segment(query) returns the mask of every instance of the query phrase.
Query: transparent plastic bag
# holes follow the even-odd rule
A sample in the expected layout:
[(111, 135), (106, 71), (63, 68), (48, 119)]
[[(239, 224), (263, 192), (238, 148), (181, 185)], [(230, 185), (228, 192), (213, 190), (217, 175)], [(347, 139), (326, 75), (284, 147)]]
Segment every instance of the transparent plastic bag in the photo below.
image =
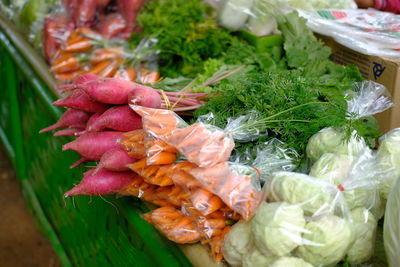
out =
[(211, 167), (197, 168), (194, 169), (189, 172), (194, 177), (208, 190), (221, 198), (227, 206), (241, 215), (246, 220), (252, 217), (261, 201), (263, 200), (263, 192), (259, 179), (260, 175), (258, 171), (251, 167), (244, 165), (233, 163), (223, 162)]
[(383, 231), (384, 245), (387, 258), (390, 267), (396, 267), (400, 261), (400, 238), (399, 240), (400, 232), (400, 179), (398, 179), (389, 195), (386, 207), (385, 215), (384, 220), (384, 227)]
[[(268, 192), (270, 201), (278, 201), (273, 205), (280, 205), (278, 203), (286, 203), (291, 209), (296, 210), (296, 220), (292, 219), (293, 215), (290, 213), (281, 212), (286, 215), (285, 219), (277, 220), (277, 226), (281, 234), (287, 241), (286, 249), (280, 252), (281, 256), (287, 255), (287, 252), (299, 257), (306, 262), (313, 265), (324, 266), (329, 266), (337, 263), (344, 258), (347, 252), (354, 240), (352, 225), (352, 219), (343, 195), (335, 186), (304, 174), (285, 172), (278, 172), (273, 175)], [(277, 233), (275, 237), (280, 243), (283, 237), (280, 239)], [(269, 247), (273, 247), (272, 243)]]
[(366, 117), (380, 113), (392, 107), (395, 104), (391, 101), (391, 97), (389, 92), (385, 86), (375, 82), (371, 81), (365, 81), (361, 82), (353, 83), (353, 90), (346, 93), (347, 103), (347, 115), (348, 119), (356, 120), (361, 118)]
[(364, 54), (371, 55), (393, 57), (400, 57), (399, 50), (400, 46), (397, 33), (400, 20), (400, 16), (387, 12), (383, 12), (370, 9), (366, 10), (362, 9), (348, 10), (343, 9), (335, 10), (333, 9), (329, 10), (321, 10), (314, 12), (299, 11), (300, 15), (304, 17), (308, 20), (308, 26), (315, 32), (333, 37), (339, 43), (354, 50)]
[(380, 145), (377, 151), (377, 168), (380, 172), (379, 178), (379, 193), (383, 199), (387, 199), (389, 194), (396, 182), (400, 177), (400, 128), (397, 128), (390, 131), (384, 135), (380, 139)]
[(277, 14), (287, 13), (297, 8), (311, 11), (320, 9), (333, 8), (341, 8), (343, 9), (358, 8), (353, 0), (342, 0), (338, 1), (330, 0), (321, 1), (315, 0), (311, 1), (299, 0), (228, 0), (211, 1), (213, 6), (217, 8), (218, 14), (218, 21), (220, 25), (230, 30), (235, 31), (246, 29), (257, 36), (263, 36), (278, 33), (277, 24), (275, 18)]

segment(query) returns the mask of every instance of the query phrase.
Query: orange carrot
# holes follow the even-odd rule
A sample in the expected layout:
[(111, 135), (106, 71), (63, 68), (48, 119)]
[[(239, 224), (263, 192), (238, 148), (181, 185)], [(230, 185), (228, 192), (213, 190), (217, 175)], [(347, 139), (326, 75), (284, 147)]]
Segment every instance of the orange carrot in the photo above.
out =
[(141, 71), (141, 82), (147, 84), (157, 83), (160, 78), (160, 73), (156, 71), (150, 71), (144, 68), (142, 68)]
[(99, 71), (98, 75), (105, 78), (110, 77), (112, 77), (115, 73), (116, 72), (118, 67), (125, 61), (123, 58), (115, 58), (114, 60), (113, 58), (109, 65), (100, 72)]
[(94, 64), (98, 63), (104, 60), (111, 59), (115, 59), (120, 56), (124, 49), (123, 47), (108, 47), (104, 48), (101, 48), (95, 49), (92, 53), (90, 60), (91, 63)]
[(67, 72), (75, 70), (79, 68), (79, 62), (77, 58), (71, 54), (64, 54), (59, 57), (52, 63), (52, 67), (49, 69), (53, 72)]
[(107, 68), (110, 63), (111, 65), (112, 60), (107, 60), (100, 62), (92, 67), (85, 73), (88, 74), (94, 74), (96, 75), (100, 73), (105, 69)]
[(158, 139), (154, 141), (147, 151), (148, 156), (149, 155), (153, 155), (162, 151), (172, 153), (178, 153), (178, 150), (175, 148), (169, 145), (160, 139)]
[(157, 165), (170, 164), (176, 161), (176, 155), (175, 153), (163, 152), (159, 152), (147, 158), (147, 164), (150, 165)]

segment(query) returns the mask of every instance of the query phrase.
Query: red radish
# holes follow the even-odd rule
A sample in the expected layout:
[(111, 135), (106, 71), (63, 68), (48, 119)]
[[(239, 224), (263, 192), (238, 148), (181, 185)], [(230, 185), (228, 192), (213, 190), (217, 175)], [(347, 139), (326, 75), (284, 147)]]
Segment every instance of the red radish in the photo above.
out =
[(97, 118), (98, 118), (103, 114), (101, 113), (94, 113), (89, 119), (87, 123), (85, 129), (84, 127), (82, 131), (77, 133), (76, 135), (79, 136), (88, 132), (90, 131), (88, 130), (91, 126), (92, 125), (96, 122)]
[(100, 76), (92, 74), (85, 74), (78, 76), (78, 77), (75, 81), (75, 83), (71, 84), (60, 85), (60, 86), (56, 89), (62, 91), (66, 91), (78, 89), (78, 85), (84, 84), (87, 82), (93, 81), (101, 78)]
[(114, 172), (102, 169), (95, 174), (93, 174), (94, 170), (90, 170), (85, 173), (83, 178), (80, 183), (69, 191), (64, 194), (64, 198), (65, 197), (80, 195), (105, 195), (118, 193), (122, 188), (128, 184), (131, 180), (137, 176), (134, 172)]
[(54, 136), (75, 136), (82, 131), (80, 130), (82, 129), (68, 128), (70, 129), (66, 129), (60, 130), (54, 133)]
[(154, 89), (150, 87), (142, 85), (138, 85), (131, 91), (130, 91), (128, 96), (129, 98), (129, 103), (142, 106), (144, 107), (155, 108), (159, 108), (161, 107), (162, 99), (159, 93)]
[(118, 139), (120, 139), (123, 133), (119, 132), (107, 131), (106, 132), (86, 133), (80, 136), (80, 137), (73, 141), (62, 146), (62, 151), (69, 150), (73, 150), (79, 153), (83, 157), (88, 160), (94, 160), (98, 161), (105, 152), (111, 149), (119, 147)]
[(105, 17), (97, 26), (97, 28), (99, 32), (103, 37), (110, 38), (117, 36), (120, 33), (126, 28), (126, 21), (122, 16), (122, 15), (118, 13), (114, 13), (106, 16)]
[(105, 129), (110, 129), (123, 132), (126, 132), (142, 128), (142, 121), (140, 116), (135, 112), (127, 105), (121, 106), (116, 106), (109, 109), (102, 114), (95, 120), (88, 123), (86, 128), (88, 132), (97, 132), (101, 131)]
[(126, 19), (128, 26), (127, 28), (131, 30), (133, 29), (136, 23), (136, 18), (139, 11), (144, 2), (144, 0), (117, 0), (117, 3), (119, 11), (124, 17)]
[(98, 0), (97, 5), (97, 9), (100, 11), (106, 7), (111, 1), (112, 0)]
[(71, 165), (70, 168), (74, 168), (85, 162), (89, 161), (91, 160), (84, 158), (82, 158), (80, 159)]
[(97, 3), (98, 0), (80, 0), (79, 3), (78, 7), (77, 12), (74, 13), (74, 21), (77, 27), (90, 27), (94, 20), (95, 15), (96, 11)]
[(47, 132), (53, 130), (60, 128), (67, 127), (72, 127), (76, 128), (73, 126), (85, 124), (88, 120), (90, 116), (90, 114), (84, 111), (79, 110), (75, 109), (68, 109), (61, 117), (56, 123), (46, 128), (41, 130), (39, 133)]
[(90, 97), (87, 93), (82, 90), (75, 90), (72, 94), (64, 98), (58, 100), (53, 103), (54, 106), (60, 106), (72, 108), (77, 109), (88, 112), (103, 112), (107, 110), (108, 106), (102, 103), (98, 102), (91, 98)]
[(136, 162), (138, 160), (129, 156), (127, 152), (124, 149), (120, 148), (115, 148), (104, 153), (100, 160), (95, 173), (103, 168), (112, 171), (128, 171), (130, 170), (126, 165)]

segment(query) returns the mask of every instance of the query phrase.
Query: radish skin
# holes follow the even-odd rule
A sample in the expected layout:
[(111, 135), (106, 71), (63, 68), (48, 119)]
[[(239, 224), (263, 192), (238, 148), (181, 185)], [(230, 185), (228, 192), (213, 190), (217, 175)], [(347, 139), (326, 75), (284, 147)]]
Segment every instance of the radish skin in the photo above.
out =
[(79, 153), (83, 157), (89, 160), (93, 160), (98, 161), (105, 152), (109, 150), (114, 148), (118, 148), (119, 146), (118, 140), (122, 138), (123, 133), (119, 132), (107, 131), (106, 132), (86, 133), (80, 136), (80, 137), (73, 141), (62, 146), (62, 151), (69, 150), (73, 150)]
[(103, 112), (107, 110), (108, 106), (102, 103), (98, 102), (93, 99), (87, 94), (82, 90), (75, 90), (72, 94), (64, 98), (58, 100), (53, 103), (54, 106), (62, 106), (64, 107), (76, 109), (88, 112)]
[(154, 108), (159, 108), (161, 107), (162, 99), (158, 91), (152, 88), (147, 86), (139, 85), (133, 90), (129, 93), (129, 103), (145, 107)]
[(61, 117), (56, 123), (42, 130), (38, 133), (42, 133), (46, 132), (60, 128), (67, 127), (72, 127), (76, 125), (81, 125), (87, 122), (90, 116), (90, 114), (84, 111), (79, 110), (75, 109), (68, 109)]
[(85, 173), (83, 178), (79, 184), (64, 194), (64, 197), (67, 197), (81, 195), (105, 195), (118, 193), (121, 189), (129, 183), (132, 179), (136, 177), (136, 174), (132, 172), (112, 172), (104, 169), (100, 169), (95, 175), (94, 170), (90, 170)]
[(61, 86), (57, 87), (57, 90), (64, 91), (74, 90), (78, 88), (78, 85), (84, 84), (87, 82), (93, 81), (101, 78), (100, 76), (92, 74), (82, 74), (84, 75), (80, 75), (75, 81), (76, 82), (72, 84), (60, 85)]
[(90, 120), (90, 123), (87, 124), (87, 132), (97, 132), (101, 131), (105, 129), (110, 129), (123, 132), (126, 132), (142, 128), (142, 121), (140, 116), (135, 112), (127, 105), (117, 106), (109, 109), (102, 114), (93, 121)]
[(75, 135), (82, 131), (80, 130), (82, 129), (77, 129), (71, 128), (70, 129), (66, 129), (60, 130), (56, 132), (55, 132), (53, 136), (57, 137), (60, 136), (77, 136)]
[(120, 172), (123, 171), (127, 171), (131, 170), (126, 165), (131, 164), (137, 161), (138, 160), (133, 158), (128, 155), (128, 154), (124, 149), (120, 148), (115, 148), (104, 153), (100, 160), (100, 161), (96, 169), (95, 173), (103, 168), (112, 171)]
[(128, 104), (128, 95), (130, 91), (140, 85), (129, 81), (120, 79), (112, 78), (102, 78), (92, 81), (88, 82), (84, 84), (78, 85), (78, 88), (82, 89), (93, 99), (102, 103), (119, 105), (120, 104)]

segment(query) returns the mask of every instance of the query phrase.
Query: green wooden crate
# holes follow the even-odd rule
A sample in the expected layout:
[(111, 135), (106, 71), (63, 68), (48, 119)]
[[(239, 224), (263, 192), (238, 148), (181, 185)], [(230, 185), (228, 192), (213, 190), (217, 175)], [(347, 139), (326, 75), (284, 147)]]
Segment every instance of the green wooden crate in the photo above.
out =
[(139, 216), (147, 209), (142, 202), (129, 198), (101, 197), (76, 197), (65, 200), (62, 195), (82, 178), (83, 168), (69, 169), (70, 165), (79, 158), (76, 153), (70, 152), (61, 152), (61, 146), (70, 140), (66, 138), (54, 138), (50, 133), (38, 134), (39, 130), (55, 122), (64, 110), (50, 105), (58, 96), (54, 91), (55, 83), (41, 57), (29, 46), (8, 21), (0, 16), (0, 77), (2, 84), (0, 91), (0, 139), (15, 168), (29, 206), (37, 219), (39, 227), (49, 239), (63, 266), (192, 266), (176, 245), (163, 237), (149, 224)]

